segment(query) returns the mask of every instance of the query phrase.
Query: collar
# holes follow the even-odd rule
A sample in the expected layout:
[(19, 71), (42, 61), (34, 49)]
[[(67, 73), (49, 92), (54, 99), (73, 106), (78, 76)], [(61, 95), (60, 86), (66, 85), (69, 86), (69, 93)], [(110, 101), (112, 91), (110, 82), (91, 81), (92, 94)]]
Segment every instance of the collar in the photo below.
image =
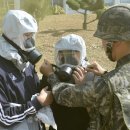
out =
[(117, 62), (116, 68), (117, 68), (124, 65), (125, 64), (129, 63), (130, 61), (130, 54), (127, 55), (123, 57), (119, 60)]

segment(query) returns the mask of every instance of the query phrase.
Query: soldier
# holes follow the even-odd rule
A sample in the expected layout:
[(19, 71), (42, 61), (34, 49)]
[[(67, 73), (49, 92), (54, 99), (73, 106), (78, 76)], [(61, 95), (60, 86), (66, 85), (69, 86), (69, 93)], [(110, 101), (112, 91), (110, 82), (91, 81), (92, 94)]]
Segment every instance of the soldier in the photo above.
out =
[[(42, 65), (44, 71), (41, 71), (48, 76), (48, 81), (51, 85), (54, 96), (57, 103), (67, 106), (72, 107), (81, 107), (94, 108), (96, 111), (92, 114), (97, 116), (95, 117), (96, 121), (96, 125), (95, 130), (130, 130), (130, 114), (129, 110), (130, 106), (130, 92), (129, 94), (130, 86), (130, 72), (129, 74), (130, 68), (130, 7), (123, 5), (119, 5), (110, 8), (103, 13), (99, 20), (98, 24), (97, 29), (94, 35), (102, 40), (102, 44), (106, 53), (106, 54), (111, 61), (117, 61), (116, 68), (111, 71), (107, 73), (103, 74), (103, 71), (100, 71), (101, 67), (96, 63), (91, 65), (94, 69), (87, 69), (88, 71), (92, 71), (102, 75), (98, 81), (94, 83), (90, 82), (87, 82), (86, 85), (72, 85), (71, 87), (67, 84), (60, 83), (57, 77), (53, 72), (50, 63)], [(77, 68), (77, 71), (82, 72), (80, 68)], [(78, 75), (74, 72), (75, 76)]]

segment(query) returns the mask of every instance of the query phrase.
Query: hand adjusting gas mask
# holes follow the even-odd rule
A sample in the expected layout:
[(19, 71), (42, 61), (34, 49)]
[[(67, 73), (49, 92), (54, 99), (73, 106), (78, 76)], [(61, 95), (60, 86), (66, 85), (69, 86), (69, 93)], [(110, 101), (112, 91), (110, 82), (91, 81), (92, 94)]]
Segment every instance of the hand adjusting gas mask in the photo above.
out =
[(55, 72), (58, 77), (59, 77), (60, 81), (62, 81), (66, 82), (72, 80), (73, 80), (72, 77), (73, 71), (74, 71), (76, 66), (80, 65), (80, 52), (75, 50), (63, 50), (58, 52), (56, 63), (57, 61), (57, 65), (55, 65), (53, 64), (54, 69), (55, 67)]
[(17, 49), (20, 56), (22, 57), (23, 61), (24, 62), (28, 62), (28, 61), (34, 65), (35, 64), (41, 59), (42, 55), (38, 50), (36, 50), (35, 46), (35, 42), (33, 38), (29, 38), (24, 41), (23, 46), (24, 50), (22, 50), (19, 46), (9, 39), (3, 34), (2, 35), (7, 42), (8, 40), (8, 44), (9, 42), (13, 47)]

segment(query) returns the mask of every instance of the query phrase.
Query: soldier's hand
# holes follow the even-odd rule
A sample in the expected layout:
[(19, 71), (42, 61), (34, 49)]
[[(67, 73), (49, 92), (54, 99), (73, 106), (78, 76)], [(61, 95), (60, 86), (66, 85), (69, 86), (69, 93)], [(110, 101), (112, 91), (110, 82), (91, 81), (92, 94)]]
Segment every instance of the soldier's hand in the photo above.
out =
[(50, 105), (53, 101), (53, 96), (51, 91), (46, 91), (46, 89), (42, 89), (40, 93), (37, 97), (37, 98), (41, 105), (45, 106)]
[(75, 81), (75, 84), (81, 84), (85, 81), (84, 80), (86, 74), (86, 70), (82, 67), (77, 67), (75, 71), (73, 73), (73, 77)]
[(40, 72), (44, 75), (48, 77), (50, 74), (54, 73), (53, 67), (52, 66), (49, 61), (45, 60), (44, 61), (40, 67)]
[(95, 60), (92, 64), (87, 66), (86, 71), (95, 73), (95, 74), (100, 76), (101, 75), (105, 73), (107, 71), (99, 65)]

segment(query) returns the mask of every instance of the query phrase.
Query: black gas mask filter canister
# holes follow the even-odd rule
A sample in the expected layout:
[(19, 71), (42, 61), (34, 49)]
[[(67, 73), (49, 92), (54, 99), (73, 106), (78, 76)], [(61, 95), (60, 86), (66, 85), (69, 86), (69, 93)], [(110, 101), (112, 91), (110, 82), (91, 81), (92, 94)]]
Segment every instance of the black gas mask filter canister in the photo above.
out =
[(60, 81), (65, 82), (72, 80), (73, 80), (73, 79), (72, 75), (74, 70), (75, 70), (76, 66), (68, 64), (64, 64), (59, 66), (52, 64), (53, 67), (56, 75), (57, 75)]

